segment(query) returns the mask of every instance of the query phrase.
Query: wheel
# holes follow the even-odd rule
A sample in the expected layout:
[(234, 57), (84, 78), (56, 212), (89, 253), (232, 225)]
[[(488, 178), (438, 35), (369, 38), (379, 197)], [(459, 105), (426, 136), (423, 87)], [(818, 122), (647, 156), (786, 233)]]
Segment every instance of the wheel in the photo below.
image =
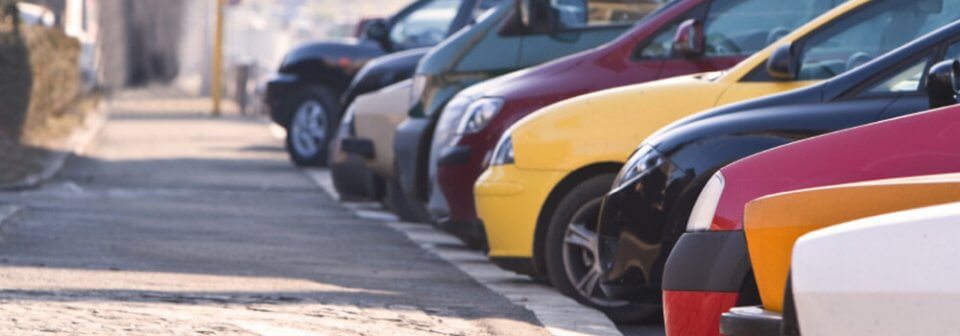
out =
[(597, 249), (597, 225), (603, 197), (610, 188), (615, 175), (609, 174), (591, 178), (579, 184), (567, 193), (560, 202), (550, 220), (545, 243), (545, 257), (548, 279), (558, 290), (584, 304), (594, 307), (608, 315), (614, 322), (625, 323), (650, 322), (657, 320), (661, 315), (660, 307), (656, 305), (634, 303), (607, 298), (600, 289), (601, 271)]
[(392, 180), (386, 182), (387, 186), (385, 201), (385, 207), (390, 210), (400, 218), (403, 222), (420, 223), (432, 223), (432, 218), (424, 205), (417, 201), (409, 198), (401, 189), (397, 181)]
[(340, 108), (333, 93), (324, 87), (308, 87), (294, 93), (288, 103), (284, 105), (285, 114), (291, 117), (287, 131), (286, 142), (287, 151), (293, 163), (299, 166), (323, 166), (327, 164), (329, 142), (332, 138), (336, 128)]

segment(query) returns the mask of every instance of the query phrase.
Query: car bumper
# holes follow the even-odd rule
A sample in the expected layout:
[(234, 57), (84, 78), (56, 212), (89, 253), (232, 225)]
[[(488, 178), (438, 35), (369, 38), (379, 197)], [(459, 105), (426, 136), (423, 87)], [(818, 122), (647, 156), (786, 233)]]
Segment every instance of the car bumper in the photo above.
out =
[(750, 267), (743, 231), (720, 231), (711, 232), (686, 233), (682, 236), (672, 251), (666, 266), (663, 278), (665, 322), (668, 335), (694, 335), (715, 336), (719, 335), (720, 316), (744, 300), (741, 296), (748, 278)]
[(265, 104), (269, 109), (272, 121), (284, 127), (288, 127), (290, 116), (282, 115), (282, 110), (279, 105), (296, 89), (299, 84), (299, 79), (296, 75), (275, 73), (266, 81), (264, 99)]
[(489, 257), (494, 258), (534, 258), (534, 244), (538, 217), (544, 204), (553, 188), (565, 174), (558, 171), (540, 171), (520, 169), (514, 165), (490, 167), (479, 178), (474, 189), (478, 214), (483, 223), (489, 246)]
[[(460, 145), (446, 148), (442, 150), (437, 161), (436, 188), (433, 192), (441, 194), (445, 199), (447, 207), (445, 220), (441, 221), (442, 226), (449, 231), (465, 231), (473, 234), (482, 233), (482, 225), (477, 214), (473, 189), (474, 185), (482, 172), (482, 159), (470, 146)], [(486, 241), (486, 236), (475, 237)]]
[(726, 336), (781, 336), (783, 327), (783, 316), (779, 313), (765, 310), (760, 307), (738, 307), (732, 309), (721, 316), (720, 327), (720, 333)]
[(599, 229), (600, 234), (599, 245), (601, 264), (605, 266), (601, 287), (605, 294), (612, 298), (634, 301), (661, 301), (661, 281), (667, 256), (676, 239), (676, 228), (669, 228), (662, 200), (664, 196), (663, 188), (656, 188), (650, 186), (664, 185), (662, 175), (648, 178), (642, 178), (609, 192), (604, 199), (601, 211)]
[(430, 139), (433, 128), (432, 122), (425, 118), (409, 118), (398, 126), (394, 141), (394, 155), (397, 181), (404, 193), (422, 202), (427, 200), (426, 182), (428, 178), (427, 164), (429, 157)]

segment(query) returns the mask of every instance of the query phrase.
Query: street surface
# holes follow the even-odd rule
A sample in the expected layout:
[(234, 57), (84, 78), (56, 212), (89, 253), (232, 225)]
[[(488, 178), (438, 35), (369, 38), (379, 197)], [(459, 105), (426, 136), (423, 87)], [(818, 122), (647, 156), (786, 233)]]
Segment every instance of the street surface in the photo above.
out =
[(0, 203), (25, 205), (26, 211), (6, 228), (0, 254), (0, 335), (39, 334), (86, 335), (302, 335), (542, 335), (546, 333), (531, 313), (478, 284), (450, 264), (425, 251), (382, 223), (358, 218), (325, 195), (303, 174), (290, 166), (281, 147), (262, 122), (232, 117), (213, 119), (197, 114), (208, 106), (206, 101), (159, 99), (156, 93), (128, 93), (115, 103), (109, 123), (89, 156), (71, 159), (59, 178), (40, 190), (0, 196)]
[[(290, 166), (280, 142), (272, 137), (265, 122), (231, 115), (216, 119), (201, 114), (209, 107), (207, 100), (184, 99), (170, 90), (155, 89), (123, 93), (110, 106), (110, 120), (88, 154), (70, 159), (59, 177), (37, 190), (0, 193), (0, 206), (21, 206), (26, 209), (3, 227), (0, 256), (0, 335), (527, 335), (549, 335), (535, 314), (482, 284), (457, 267), (378, 219), (360, 215), (329, 197), (305, 173)], [(630, 334), (659, 334), (662, 328), (620, 329)], [(468, 263), (490, 264), (480, 258)], [(430, 232), (413, 226), (406, 230)]]

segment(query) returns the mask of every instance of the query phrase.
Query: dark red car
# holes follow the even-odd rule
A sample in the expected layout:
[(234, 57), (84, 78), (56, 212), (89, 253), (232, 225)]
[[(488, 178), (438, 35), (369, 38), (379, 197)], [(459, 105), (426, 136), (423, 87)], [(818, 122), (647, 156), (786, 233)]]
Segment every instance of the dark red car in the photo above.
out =
[[(664, 314), (668, 335), (685, 335), (714, 336), (722, 334), (741, 335), (740, 328), (781, 322), (770, 315), (740, 316), (729, 315), (723, 319), (735, 319), (721, 332), (720, 317), (732, 307), (759, 303), (743, 231), (744, 206), (750, 201), (768, 195), (802, 189), (865, 181), (957, 172), (960, 166), (960, 107), (952, 106), (829, 134), (770, 150), (736, 162), (720, 170), (699, 198), (687, 229), (671, 253), (664, 272)], [(956, 78), (960, 78), (960, 63), (954, 61), (949, 64), (951, 71), (934, 71), (954, 75), (934, 76), (926, 79), (932, 107), (956, 103)], [(898, 272), (897, 265), (891, 265), (890, 272)]]
[[(428, 207), (441, 227), (469, 241), (482, 241), (484, 237), (474, 204), (473, 186), (485, 167), (485, 162), (502, 134), (519, 119), (542, 108), (565, 99), (595, 91), (693, 73), (721, 70), (732, 66), (796, 28), (792, 23), (774, 19), (746, 24), (723, 19), (725, 14), (748, 10), (741, 1), (715, 0), (677, 0), (669, 3), (636, 24), (634, 28), (608, 44), (534, 68), (514, 73), (478, 84), (463, 91), (448, 105), (437, 127), (432, 149), (431, 173), (434, 182)], [(703, 46), (704, 26), (719, 32), (736, 48), (712, 50)]]

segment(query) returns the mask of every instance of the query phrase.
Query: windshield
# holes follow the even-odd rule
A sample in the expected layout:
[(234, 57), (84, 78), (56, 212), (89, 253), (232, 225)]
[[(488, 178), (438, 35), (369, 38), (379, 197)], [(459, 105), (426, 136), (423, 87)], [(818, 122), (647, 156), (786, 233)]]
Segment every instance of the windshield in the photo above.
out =
[(444, 39), (450, 31), (452, 23), (458, 12), (463, 0), (432, 0), (396, 22), (390, 30), (390, 39), (393, 43), (407, 48), (429, 46), (435, 45)]
[(801, 56), (799, 79), (804, 80), (826, 79), (853, 69), (862, 65), (879, 56), (960, 18), (960, 0), (890, 0), (876, 3), (836, 21), (830, 27), (819, 32), (804, 43)]

